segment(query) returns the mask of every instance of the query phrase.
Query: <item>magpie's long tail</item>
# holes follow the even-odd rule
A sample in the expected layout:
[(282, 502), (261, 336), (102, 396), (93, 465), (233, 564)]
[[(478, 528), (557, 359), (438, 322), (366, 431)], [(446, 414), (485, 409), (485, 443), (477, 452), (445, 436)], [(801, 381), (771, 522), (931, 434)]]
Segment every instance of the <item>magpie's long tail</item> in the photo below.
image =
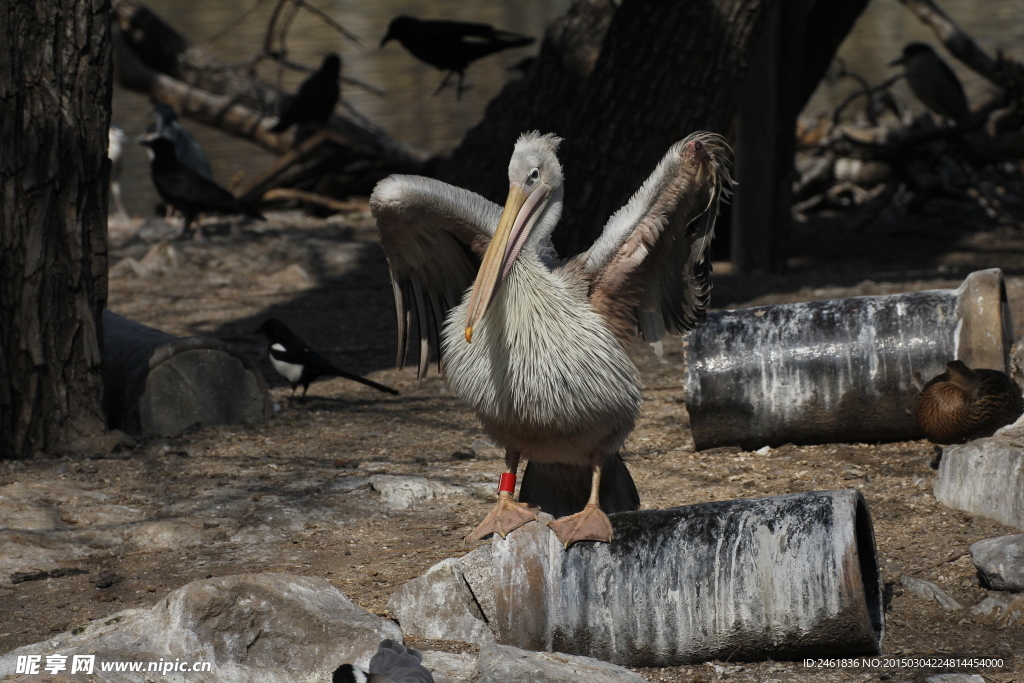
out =
[[(581, 511), (588, 501), (591, 487), (592, 475), (589, 467), (554, 463), (542, 463), (528, 462), (524, 472), (518, 501), (538, 505), (541, 510), (559, 518)], [(599, 489), (599, 501), (603, 512), (610, 513), (638, 510), (640, 506), (640, 498), (633, 479), (620, 455), (616, 453), (606, 458)]]
[(325, 375), (329, 374), (358, 382), (382, 392), (385, 392), (394, 395), (399, 395), (398, 391), (392, 388), (375, 382), (366, 378), (350, 373), (335, 366), (330, 366), (329, 372), (324, 372)]

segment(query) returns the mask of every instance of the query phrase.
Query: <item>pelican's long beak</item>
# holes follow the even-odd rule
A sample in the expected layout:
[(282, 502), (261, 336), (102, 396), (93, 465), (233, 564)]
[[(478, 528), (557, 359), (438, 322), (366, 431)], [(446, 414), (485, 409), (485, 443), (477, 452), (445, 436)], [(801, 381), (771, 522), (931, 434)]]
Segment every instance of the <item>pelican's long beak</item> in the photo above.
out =
[(483, 258), (471, 294), (468, 306), (465, 334), (466, 340), (471, 343), (473, 328), (481, 320), (498, 288), (507, 276), (513, 262), (520, 252), (528, 234), (529, 220), (550, 190), (550, 186), (543, 184), (528, 188), (521, 183), (513, 182), (497, 227)]

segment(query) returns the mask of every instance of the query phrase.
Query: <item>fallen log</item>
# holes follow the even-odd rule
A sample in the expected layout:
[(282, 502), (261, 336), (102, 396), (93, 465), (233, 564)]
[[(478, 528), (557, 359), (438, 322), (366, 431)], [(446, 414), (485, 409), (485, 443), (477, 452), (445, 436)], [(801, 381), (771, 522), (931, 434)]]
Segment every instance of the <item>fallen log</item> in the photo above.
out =
[(231, 345), (216, 339), (200, 337), (180, 338), (127, 319), (105, 309), (103, 313), (104, 348), (104, 405), (109, 427), (133, 434), (174, 436), (198, 422), (204, 425), (253, 423), (271, 418), (272, 402), (263, 376), (251, 360)]
[(155, 101), (170, 105), (178, 112), (238, 137), (249, 140), (269, 150), (280, 154), (288, 151), (294, 143), (294, 133), (290, 131), (280, 134), (269, 131), (277, 121), (276, 117), (267, 117), (227, 96), (216, 95), (188, 84), (151, 68), (138, 58), (133, 51), (124, 46), (124, 37), (120, 30), (115, 29), (113, 34), (115, 66), (119, 81), (124, 87), (147, 94)]

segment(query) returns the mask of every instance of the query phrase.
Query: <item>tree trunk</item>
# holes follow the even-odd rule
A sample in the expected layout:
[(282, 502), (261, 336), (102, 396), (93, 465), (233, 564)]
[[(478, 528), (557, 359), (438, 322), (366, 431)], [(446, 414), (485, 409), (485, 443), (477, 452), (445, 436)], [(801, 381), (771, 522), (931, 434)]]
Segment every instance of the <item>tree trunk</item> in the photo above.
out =
[(40, 0), (0, 0), (0, 11), (7, 38), (0, 50), (0, 259), (0, 449), (0, 458), (25, 457), (81, 436), (103, 432), (100, 314), (105, 304), (107, 288), (106, 211), (110, 164), (106, 154), (111, 102), (110, 1)]
[(731, 260), (735, 272), (786, 271), (792, 216), (791, 212), (796, 120), (831, 63), (839, 46), (865, 7), (868, 0), (780, 0), (765, 17), (765, 27), (756, 50), (755, 64), (743, 86), (738, 124), (737, 161), (734, 177), (743, 191), (737, 195), (732, 212), (731, 241)]
[(577, 0), (570, 12), (596, 14), (602, 6), (615, 13), (590, 74), (566, 68), (566, 41), (548, 32), (536, 64), (522, 81), (509, 84), (488, 107), (484, 120), (467, 134), (459, 148), (437, 169), (439, 178), (476, 191), (498, 202), (504, 199), (508, 182), (505, 171), (514, 141), (522, 131), (554, 132), (566, 139), (559, 154), (567, 177), (563, 226), (554, 234), (560, 253), (571, 254), (589, 245), (608, 219), (641, 185), (671, 144), (697, 129), (728, 133), (739, 102), (739, 93), (759, 34), (763, 12), (774, 0), (695, 0), (691, 2), (660, 3), (649, 0), (631, 0), (614, 9), (597, 0)]

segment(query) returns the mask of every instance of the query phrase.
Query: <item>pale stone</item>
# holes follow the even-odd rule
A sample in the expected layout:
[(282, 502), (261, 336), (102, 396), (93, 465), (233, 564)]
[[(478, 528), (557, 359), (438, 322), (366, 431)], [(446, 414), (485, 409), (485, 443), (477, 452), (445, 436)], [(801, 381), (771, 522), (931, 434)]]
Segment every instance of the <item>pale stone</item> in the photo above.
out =
[(481, 647), (478, 665), (479, 677), (476, 683), (578, 683), (582, 681), (589, 683), (645, 683), (645, 679), (623, 667), (593, 658), (549, 652), (533, 652), (505, 645), (489, 644)]
[(1009, 591), (1024, 591), (1024, 533), (983, 540), (974, 544), (969, 548), (972, 562), (988, 586), (994, 590)]
[(211, 674), (175, 673), (159, 676), (159, 680), (180, 683), (211, 679), (223, 683), (296, 683), (329, 679), (331, 671), (347, 661), (365, 667), (383, 638), (402, 639), (399, 627), (354, 605), (343, 593), (322, 579), (280, 574), (260, 574), (224, 577), (192, 582), (174, 591), (150, 609), (129, 610), (0, 656), (0, 680), (23, 683), (40, 680), (38, 675), (15, 675), (18, 655), (60, 655), (95, 655), (97, 680), (140, 683), (154, 679), (152, 673), (99, 674), (100, 663), (115, 661), (151, 662), (166, 661), (210, 662)]
[(943, 608), (949, 610), (962, 609), (962, 605), (933, 582), (928, 581), (905, 575), (901, 577), (901, 584), (911, 593), (926, 600), (934, 600), (940, 604)]

